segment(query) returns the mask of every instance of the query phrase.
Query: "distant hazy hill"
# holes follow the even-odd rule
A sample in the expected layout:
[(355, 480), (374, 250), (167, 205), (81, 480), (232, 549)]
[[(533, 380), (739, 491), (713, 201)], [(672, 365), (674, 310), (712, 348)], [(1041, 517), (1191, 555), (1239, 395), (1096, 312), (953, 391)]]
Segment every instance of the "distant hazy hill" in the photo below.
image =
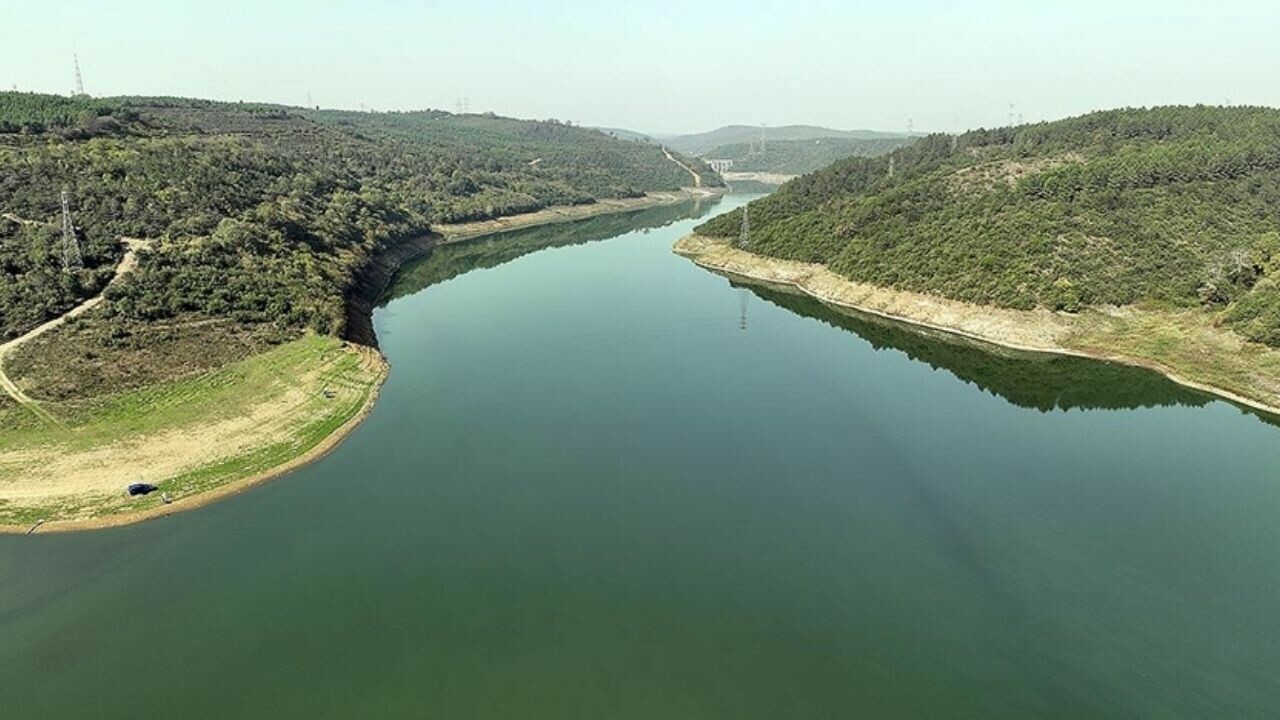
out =
[(762, 172), (789, 175), (800, 175), (820, 169), (845, 158), (857, 156), (872, 157), (884, 154), (904, 145), (911, 141), (905, 137), (893, 137), (866, 139), (824, 137), (808, 140), (768, 141), (762, 150), (758, 144), (741, 143), (716, 147), (705, 154), (706, 158), (729, 159), (734, 161), (732, 172)]
[(763, 134), (766, 141), (799, 141), (825, 138), (870, 139), (903, 138), (905, 134), (887, 133), (865, 130), (846, 131), (816, 126), (800, 125), (769, 127), (733, 125), (704, 133), (672, 137), (662, 141), (670, 148), (688, 154), (706, 156), (709, 151), (724, 146), (757, 142)]
[[(923, 138), (894, 152), (895, 173), (889, 174), (889, 157), (848, 159), (785, 185), (773, 195), (750, 204), (753, 253), (822, 264), (854, 280), (1003, 307), (1076, 310), (1093, 305), (1157, 304), (1209, 308), (1249, 339), (1280, 345), (1280, 111), (1268, 108), (1170, 107), (1102, 112), (1056, 122)], [(696, 230), (705, 236), (735, 237), (742, 225), (741, 210), (715, 218)]]

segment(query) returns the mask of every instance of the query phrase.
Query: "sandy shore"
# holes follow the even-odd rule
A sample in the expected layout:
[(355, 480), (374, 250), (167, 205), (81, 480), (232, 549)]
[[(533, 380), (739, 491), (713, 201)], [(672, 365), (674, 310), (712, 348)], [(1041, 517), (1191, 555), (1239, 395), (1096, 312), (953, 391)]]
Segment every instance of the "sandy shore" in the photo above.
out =
[[(205, 506), (285, 475), (320, 459), (338, 447), (372, 412), (390, 369), (385, 359), (375, 348), (356, 345), (356, 349), (365, 357), (376, 377), (372, 390), (357, 413), (319, 443), (303, 453), (266, 471), (222, 484), (212, 489), (175, 500), (171, 503), (138, 510), (130, 510), (88, 519), (52, 520), (31, 525), (0, 525), (0, 534), (19, 534), (80, 531), (117, 527), (175, 514)], [(648, 194), (646, 197), (603, 201), (587, 205), (549, 208), (536, 212), (471, 223), (438, 226), (434, 229), (441, 238), (440, 243), (457, 242), (495, 233), (679, 203), (723, 194), (726, 190), (719, 188), (701, 188)]]
[[(825, 266), (765, 257), (735, 248), (727, 241), (692, 235), (679, 240), (672, 250), (707, 269), (749, 282), (790, 287), (827, 304), (1020, 351), (1056, 354), (1122, 363), (1152, 370), (1179, 384), (1214, 395), (1255, 410), (1280, 416), (1280, 352), (1244, 341), (1229, 330), (1214, 327), (1206, 313), (1173, 313), (1125, 308), (1102, 308), (1075, 315), (1044, 310), (1023, 311), (975, 305), (945, 298), (855, 282), (828, 270)], [(1130, 335), (1147, 328), (1167, 329), (1189, 335), (1196, 346), (1158, 358), (1143, 353)], [(1224, 362), (1255, 366), (1238, 370), (1239, 382), (1230, 384), (1202, 379), (1211, 364), (1215, 370)]]

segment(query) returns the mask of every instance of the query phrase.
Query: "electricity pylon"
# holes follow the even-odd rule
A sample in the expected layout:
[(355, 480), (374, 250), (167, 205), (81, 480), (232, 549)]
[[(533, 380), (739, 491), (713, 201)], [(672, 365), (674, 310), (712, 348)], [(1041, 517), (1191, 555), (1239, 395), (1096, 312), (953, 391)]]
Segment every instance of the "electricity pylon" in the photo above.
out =
[(78, 60), (78, 54), (73, 54), (73, 58), (75, 81), (75, 97), (85, 97), (86, 95), (83, 84), (81, 72)]

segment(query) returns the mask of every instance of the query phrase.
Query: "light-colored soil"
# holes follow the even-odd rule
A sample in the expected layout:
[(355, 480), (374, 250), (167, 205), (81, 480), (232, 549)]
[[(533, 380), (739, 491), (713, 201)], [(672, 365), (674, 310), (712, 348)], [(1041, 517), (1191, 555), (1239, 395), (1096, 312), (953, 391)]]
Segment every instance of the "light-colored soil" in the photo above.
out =
[(721, 174), (725, 181), (731, 184), (735, 182), (756, 182), (767, 185), (781, 185), (800, 176), (796, 175), (766, 172), (746, 172), (748, 171), (736, 172), (731, 171)]
[(1023, 311), (976, 305), (945, 298), (851, 281), (820, 265), (763, 257), (734, 247), (726, 240), (691, 235), (678, 241), (673, 250), (708, 269), (748, 281), (792, 287), (825, 303), (1018, 350), (1070, 355), (1125, 363), (1152, 369), (1181, 384), (1217, 395), (1236, 403), (1273, 414), (1280, 414), (1280, 350), (1250, 343), (1229, 330), (1216, 326), (1211, 315), (1202, 311), (1104, 307), (1077, 314), (1060, 313), (1042, 309)]
[(6, 483), (0, 494), (6, 501), (17, 504), (28, 504), (67, 497), (114, 494), (131, 482), (159, 483), (217, 459), (241, 455), (259, 445), (276, 443), (287, 438), (300, 418), (299, 410), (308, 403), (322, 367), (310, 368), (279, 395), (254, 405), (244, 415), (137, 436), (69, 453), (59, 444), (13, 453), (0, 453), (0, 466), (21, 468), (21, 482)]
[(953, 173), (947, 179), (948, 188), (957, 192), (990, 190), (999, 184), (1013, 185), (1024, 178), (1069, 164), (1083, 162), (1085, 158), (1077, 153), (1068, 153), (1057, 156), (1050, 157), (1019, 159), (1006, 159), (984, 163), (964, 168)]

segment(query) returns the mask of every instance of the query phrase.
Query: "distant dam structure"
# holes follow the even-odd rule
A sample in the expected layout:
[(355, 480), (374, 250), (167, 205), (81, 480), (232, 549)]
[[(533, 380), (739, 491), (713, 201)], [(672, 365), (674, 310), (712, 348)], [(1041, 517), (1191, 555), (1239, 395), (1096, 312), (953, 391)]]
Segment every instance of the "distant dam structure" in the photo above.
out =
[(704, 162), (714, 171), (719, 174), (729, 171), (734, 166), (734, 160), (730, 159), (706, 159)]

